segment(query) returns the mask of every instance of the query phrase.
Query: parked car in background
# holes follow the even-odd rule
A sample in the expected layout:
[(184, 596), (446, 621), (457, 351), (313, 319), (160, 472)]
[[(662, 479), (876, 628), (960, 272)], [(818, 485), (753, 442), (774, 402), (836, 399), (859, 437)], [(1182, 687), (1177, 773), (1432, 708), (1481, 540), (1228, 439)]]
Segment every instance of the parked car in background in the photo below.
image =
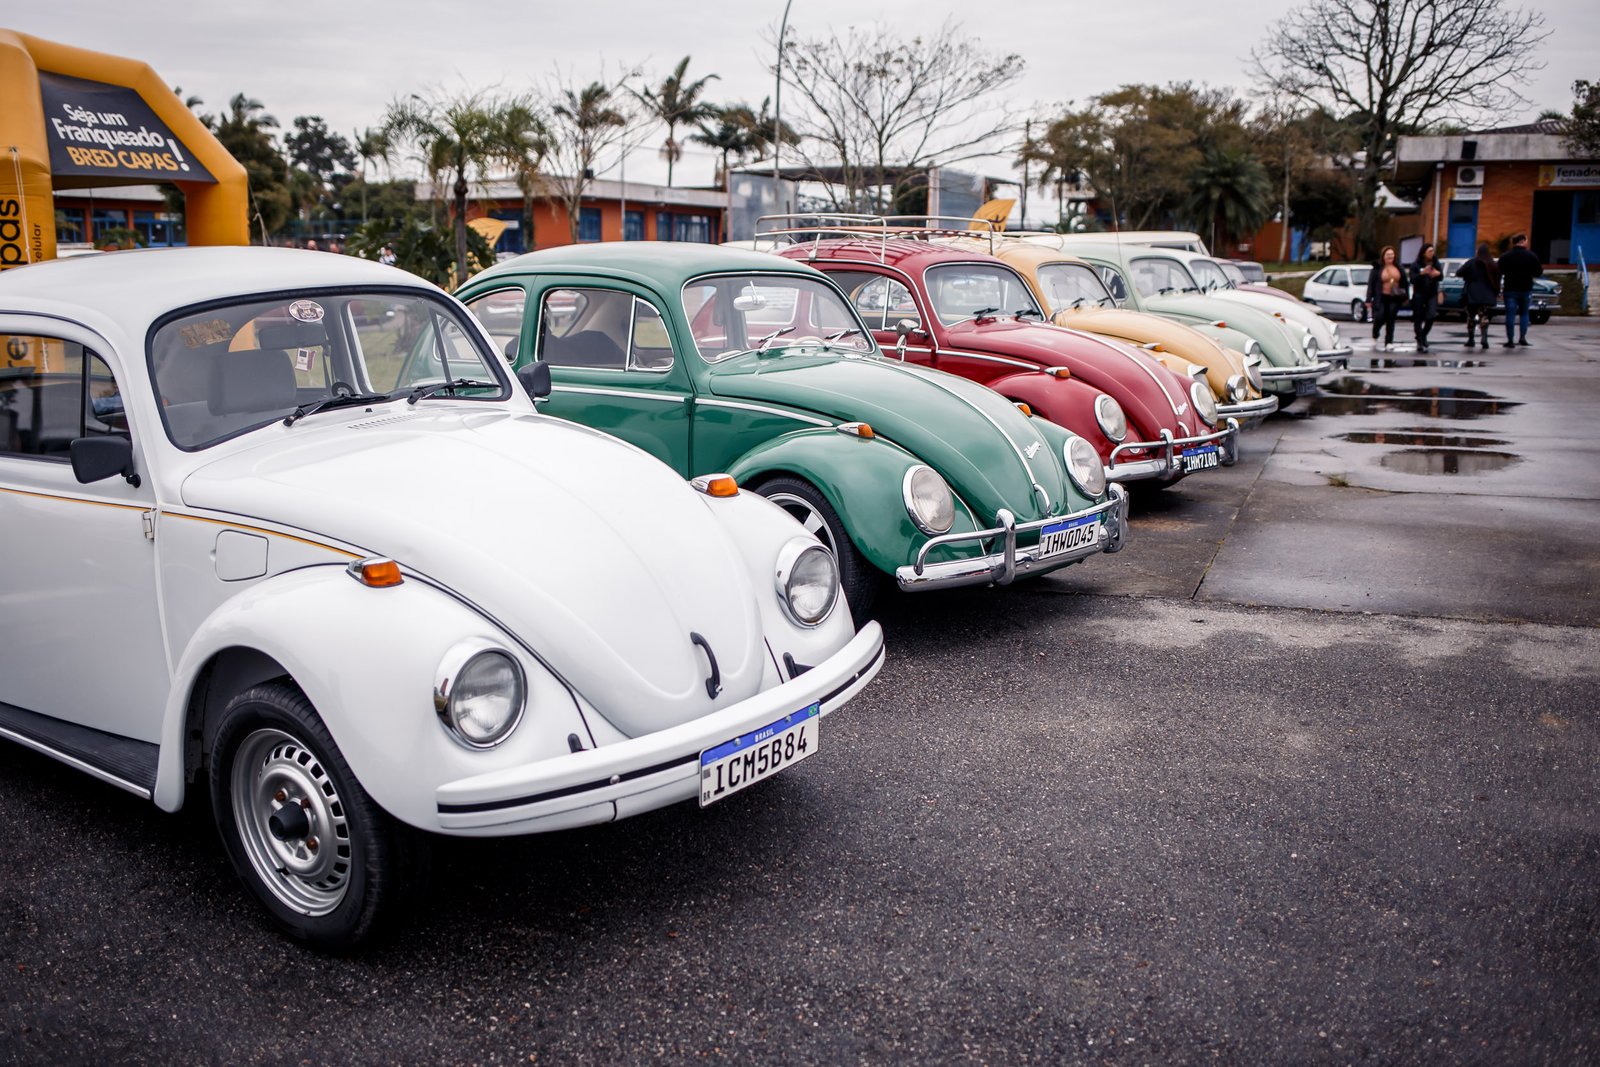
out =
[(354, 258), (280, 249), (201, 248), (122, 253), (20, 267), (0, 276), (0, 507), (0, 527), (21, 554), (8, 570), (0, 622), (0, 734), (172, 811), (205, 791), (229, 861), (273, 922), (320, 948), (347, 948), (392, 919), (416, 885), (428, 833), (495, 838), (611, 822), (693, 797), (704, 807), (818, 752), (820, 720), (852, 699), (882, 666), (882, 630), (852, 625), (833, 555), (780, 509), (720, 476), (692, 486), (653, 458), (612, 438), (536, 413), (528, 394), (548, 391), (537, 370), (518, 383), (466, 308), (409, 273)]
[[(1461, 258), (1447, 258), (1440, 261), (1443, 275), (1440, 286), (1442, 298), (1440, 306), (1440, 317), (1465, 318), (1465, 312), (1463, 301), (1464, 280), (1456, 276), (1456, 272), (1465, 261)], [(1548, 322), (1552, 314), (1560, 305), (1561, 286), (1547, 277), (1534, 278), (1531, 294), (1529, 318), (1533, 324), (1543, 324)], [(1497, 298), (1493, 316), (1503, 316), (1505, 309), (1503, 294)]]
[(1347, 361), (1352, 351), (1351, 345), (1340, 338), (1337, 326), (1315, 309), (1287, 294), (1269, 287), (1265, 293), (1254, 286), (1242, 289), (1235, 287), (1221, 264), (1211, 257), (1198, 253), (1174, 251), (1174, 255), (1184, 264), (1202, 290), (1223, 300), (1250, 306), (1284, 320), (1303, 331), (1302, 344), (1314, 358), (1340, 362)]
[[(825, 238), (818, 236), (787, 247), (781, 255), (820, 268), (846, 293), (881, 345), (892, 346), (898, 358), (978, 381), (1037, 414), (1080, 431), (1099, 451), (1113, 480), (1164, 486), (1189, 474), (1234, 463), (1239, 423), (1219, 416), (1209, 385), (1174, 373), (1141, 350), (1124, 343), (1049, 325), (1029, 286), (1015, 270), (991, 256), (883, 232)], [(1085, 384), (1106, 395), (1083, 410)], [(790, 237), (807, 237), (799, 228)], [(789, 223), (811, 221), (802, 215)]]
[(1262, 264), (1258, 262), (1236, 259), (1218, 261), (1223, 264), (1225, 270), (1231, 269), (1230, 277), (1236, 275), (1235, 280), (1238, 285), (1251, 284), (1264, 286), (1268, 284), (1268, 279)]
[(1370, 264), (1344, 263), (1330, 265), (1315, 273), (1305, 284), (1302, 299), (1328, 314), (1347, 314), (1353, 321), (1368, 322), (1369, 312), (1365, 302), (1371, 268)]
[[(812, 268), (766, 254), (684, 243), (576, 245), (523, 255), (476, 276), (458, 293), (489, 327), (506, 358), (518, 367), (548, 366), (555, 382), (547, 411), (620, 437), (659, 458), (685, 478), (723, 472), (784, 508), (835, 552), (851, 607), (864, 614), (883, 575), (907, 591), (1008, 582), (1121, 549), (1126, 529), (1125, 494), (1108, 480), (1094, 445), (970, 382), (885, 359), (864, 323), (829, 280)], [(513, 323), (502, 314), (506, 305), (522, 309)]]

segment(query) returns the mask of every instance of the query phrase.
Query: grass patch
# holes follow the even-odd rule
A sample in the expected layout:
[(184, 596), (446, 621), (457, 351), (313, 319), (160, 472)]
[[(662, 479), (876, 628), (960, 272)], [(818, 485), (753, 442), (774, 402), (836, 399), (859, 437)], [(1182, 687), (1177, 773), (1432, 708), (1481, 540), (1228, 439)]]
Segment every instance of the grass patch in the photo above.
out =
[(1329, 485), (1333, 487), (1349, 487), (1350, 483), (1347, 477), (1344, 473), (1334, 473), (1326, 476)]
[(1274, 278), (1268, 283), (1272, 286), (1288, 293), (1298, 299), (1302, 298), (1305, 285), (1309, 278), (1303, 277), (1293, 278)]

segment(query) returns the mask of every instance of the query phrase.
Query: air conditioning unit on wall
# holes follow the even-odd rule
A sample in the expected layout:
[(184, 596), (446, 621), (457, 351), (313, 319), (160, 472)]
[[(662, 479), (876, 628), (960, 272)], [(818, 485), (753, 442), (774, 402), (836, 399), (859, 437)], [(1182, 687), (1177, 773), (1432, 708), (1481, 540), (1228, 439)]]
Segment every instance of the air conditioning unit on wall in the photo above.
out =
[(1484, 172), (1481, 166), (1459, 166), (1457, 172), (1456, 186), (1483, 186)]

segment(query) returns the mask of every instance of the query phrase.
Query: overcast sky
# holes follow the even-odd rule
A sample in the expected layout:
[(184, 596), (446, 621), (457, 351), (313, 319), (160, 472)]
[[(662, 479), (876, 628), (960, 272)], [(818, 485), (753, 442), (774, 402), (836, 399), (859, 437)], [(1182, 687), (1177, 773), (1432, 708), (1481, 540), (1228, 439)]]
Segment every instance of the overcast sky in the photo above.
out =
[[(782, 0), (688, 4), (625, 0), (478, 0), (474, 3), (419, 3), (412, 0), (279, 0), (160, 5), (119, 0), (56, 0), (27, 6), (8, 4), (3, 20), (16, 31), (146, 61), (166, 80), (218, 111), (241, 90), (261, 101), (286, 127), (295, 115), (317, 114), (343, 133), (376, 124), (390, 98), (434, 86), (540, 89), (558, 67), (585, 80), (637, 66), (656, 82), (685, 54), (692, 55), (691, 76), (716, 73), (711, 100), (758, 102), (772, 91), (770, 40), (783, 9)], [(1246, 90), (1248, 53), (1290, 7), (1281, 0), (1150, 0), (1071, 4), (1056, 0), (1011, 0), (993, 7), (936, 0), (793, 0), (789, 31), (803, 36), (878, 21), (908, 34), (952, 18), (989, 49), (1019, 52), (1026, 72), (1008, 95), (1017, 110), (1085, 98), (1130, 82), (1191, 81)], [(1594, 0), (1553, 0), (1538, 6), (1553, 33), (1541, 50), (1546, 67), (1522, 90), (1531, 105), (1505, 122), (1528, 120), (1544, 109), (1571, 110), (1571, 84), (1576, 78), (1600, 79), (1600, 13)], [(628, 158), (628, 180), (662, 180), (657, 133)], [(691, 145), (675, 176), (678, 185), (712, 182), (712, 153)]]

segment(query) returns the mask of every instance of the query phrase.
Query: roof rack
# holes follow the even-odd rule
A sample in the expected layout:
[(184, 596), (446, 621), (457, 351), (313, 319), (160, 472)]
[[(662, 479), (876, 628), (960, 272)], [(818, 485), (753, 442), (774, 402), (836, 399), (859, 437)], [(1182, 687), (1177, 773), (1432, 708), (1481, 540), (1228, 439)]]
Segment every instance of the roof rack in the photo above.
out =
[[(756, 239), (783, 237), (796, 244), (808, 239), (814, 243), (810, 258), (815, 259), (820, 241), (826, 238), (879, 238), (879, 262), (885, 261), (888, 239), (927, 239), (939, 236), (991, 236), (1001, 224), (978, 218), (957, 216), (907, 215), (890, 216), (846, 213), (814, 212), (763, 216), (757, 219), (755, 233)], [(763, 228), (764, 224), (773, 224), (771, 228)]]

